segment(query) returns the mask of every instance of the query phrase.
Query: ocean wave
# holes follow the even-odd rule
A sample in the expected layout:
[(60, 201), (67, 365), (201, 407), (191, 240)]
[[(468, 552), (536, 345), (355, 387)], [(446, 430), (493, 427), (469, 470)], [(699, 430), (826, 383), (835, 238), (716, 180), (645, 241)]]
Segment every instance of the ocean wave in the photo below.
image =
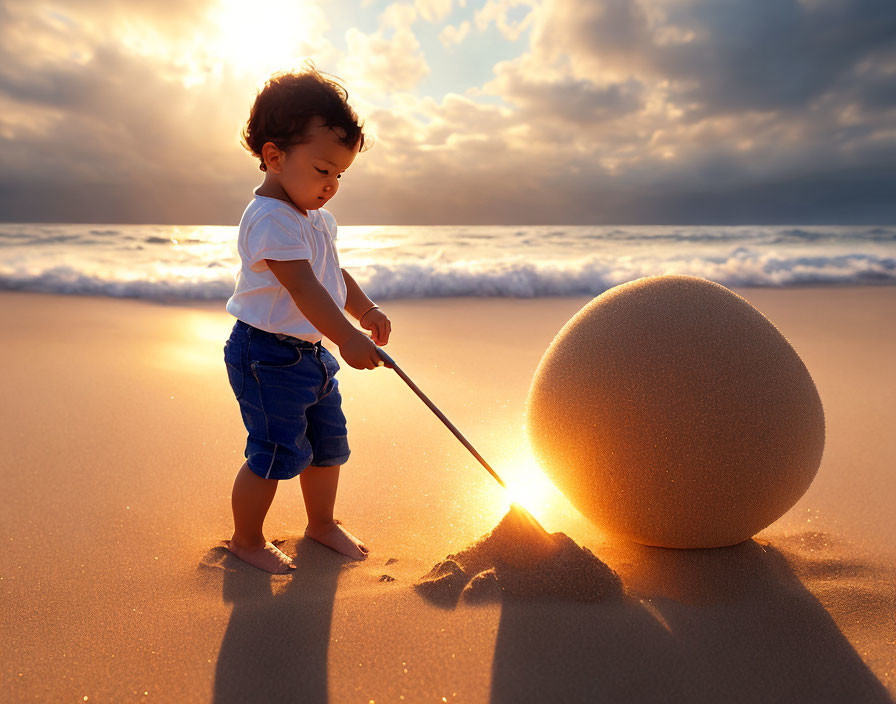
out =
[(125, 279), (82, 272), (68, 266), (54, 266), (43, 271), (9, 272), (0, 269), (0, 290), (6, 290), (75, 295), (87, 295), (120, 298), (133, 298), (162, 301), (181, 300), (225, 300), (233, 293), (233, 276), (201, 279), (184, 277), (164, 279), (146, 277)]
[(739, 249), (729, 256), (680, 259), (593, 258), (583, 263), (541, 264), (517, 263), (495, 263), (479, 266), (467, 262), (444, 265), (423, 264), (375, 265), (360, 268), (352, 274), (374, 299), (468, 296), (495, 296), (524, 297), (597, 295), (616, 285), (646, 276), (677, 274), (698, 276), (732, 287), (780, 287), (804, 285), (841, 285), (896, 284), (896, 258), (862, 254), (786, 258)]
[[(522, 261), (443, 261), (378, 263), (352, 268), (352, 274), (374, 300), (445, 297), (502, 297), (595, 296), (618, 284), (646, 276), (677, 274), (698, 276), (732, 287), (781, 287), (815, 285), (896, 285), (896, 258), (866, 253), (786, 256), (739, 247), (725, 256), (651, 258), (646, 256), (596, 257), (580, 260), (537, 263)], [(128, 278), (112, 273), (106, 276), (68, 266), (50, 266), (44, 269), (16, 267), (0, 264), (0, 289), (165, 300), (225, 300), (233, 292), (233, 268), (216, 261), (189, 275), (136, 275), (132, 272)]]

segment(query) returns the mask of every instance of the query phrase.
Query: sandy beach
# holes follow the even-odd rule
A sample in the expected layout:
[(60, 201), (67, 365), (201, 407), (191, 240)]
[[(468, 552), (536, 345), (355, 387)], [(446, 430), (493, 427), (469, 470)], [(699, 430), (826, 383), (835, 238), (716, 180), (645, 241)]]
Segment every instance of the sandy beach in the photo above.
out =
[(892, 438), (896, 420), (896, 286), (736, 290), (779, 327), (810, 369), (824, 405), (827, 433), (823, 462), (811, 488), (790, 511), (753, 540), (730, 548), (682, 551), (640, 547), (611, 540), (575, 510), (539, 473), (527, 448), (524, 409), (532, 374), (555, 333), (588, 299), (443, 299), (383, 302), (395, 330), (387, 350), (517, 491), (516, 495), (548, 531), (564, 533), (618, 574), (624, 594), (586, 603), (551, 598), (463, 601), (447, 606), (420, 595), (413, 585), (435, 565), (493, 529), (508, 511), (507, 495), (390, 369), (359, 371), (344, 365), (339, 375), (353, 455), (342, 472), (336, 515), (372, 548), (367, 562), (351, 562), (302, 536), (306, 520), (298, 481), (281, 482), (264, 529), (300, 566), (293, 576), (269, 576), (238, 561), (220, 543), (231, 535), (230, 489), (243, 459), (244, 429), (224, 371), (222, 348), (233, 322), (221, 303), (179, 304), (9, 292), (0, 293), (3, 381), (0, 539), (0, 701), (107, 702), (139, 700), (194, 702), (890, 702), (896, 695), (896, 450)]

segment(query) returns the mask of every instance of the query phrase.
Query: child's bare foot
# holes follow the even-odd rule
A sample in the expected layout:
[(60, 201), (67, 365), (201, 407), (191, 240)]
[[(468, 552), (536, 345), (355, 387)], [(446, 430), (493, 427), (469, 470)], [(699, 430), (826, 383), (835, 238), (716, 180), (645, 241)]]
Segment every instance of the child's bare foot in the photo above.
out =
[(247, 548), (240, 545), (232, 539), (225, 542), (230, 552), (245, 562), (259, 569), (275, 574), (284, 574), (292, 572), (296, 567), (290, 558), (269, 541), (264, 546), (253, 548)]
[(369, 548), (346, 530), (337, 518), (331, 523), (320, 525), (309, 524), (305, 531), (306, 536), (342, 554), (357, 560), (367, 559)]

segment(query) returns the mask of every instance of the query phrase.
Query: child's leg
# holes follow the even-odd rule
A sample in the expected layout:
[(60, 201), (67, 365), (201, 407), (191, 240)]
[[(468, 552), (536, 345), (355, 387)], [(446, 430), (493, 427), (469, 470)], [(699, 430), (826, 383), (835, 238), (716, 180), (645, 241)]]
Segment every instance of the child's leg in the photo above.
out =
[(369, 548), (352, 535), (337, 521), (332, 517), (338, 485), (340, 466), (336, 466), (308, 466), (299, 474), (308, 520), (305, 535), (340, 553), (356, 559), (366, 559)]
[(258, 568), (272, 573), (283, 574), (296, 568), (291, 559), (271, 543), (265, 540), (262, 530), (265, 517), (271, 504), (277, 488), (278, 480), (265, 479), (252, 472), (247, 463), (244, 463), (235, 480), (232, 492), (232, 505), (235, 529), (233, 536), (228, 543), (229, 550), (239, 558)]

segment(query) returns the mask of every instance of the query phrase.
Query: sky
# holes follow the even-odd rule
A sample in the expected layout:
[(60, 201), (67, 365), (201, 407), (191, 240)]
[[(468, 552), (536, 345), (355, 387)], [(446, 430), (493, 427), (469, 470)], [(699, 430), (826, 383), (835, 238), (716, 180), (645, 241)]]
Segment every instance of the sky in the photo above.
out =
[(235, 225), (263, 175), (238, 138), (256, 93), (272, 73), (300, 69), (307, 60), (341, 80), (371, 142), (344, 176), (339, 194), (327, 205), (341, 223), (358, 225), (495, 224), (890, 224), (896, 222), (896, 2), (890, 0), (145, 0), (0, 0), (0, 221)]

